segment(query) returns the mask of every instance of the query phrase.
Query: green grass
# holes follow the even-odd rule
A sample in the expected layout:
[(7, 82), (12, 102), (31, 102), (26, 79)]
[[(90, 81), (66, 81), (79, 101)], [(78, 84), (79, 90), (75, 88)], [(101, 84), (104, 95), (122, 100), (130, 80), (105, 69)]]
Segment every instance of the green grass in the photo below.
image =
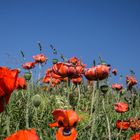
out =
[[(139, 93), (136, 93), (136, 97), (130, 97), (129, 104), (129, 111), (123, 114), (117, 113), (114, 110), (113, 104), (118, 101), (122, 101), (126, 102), (125, 98), (129, 93), (127, 90), (125, 94), (121, 95), (118, 92), (114, 91), (110, 88), (106, 94), (103, 94), (96, 86), (96, 89), (92, 87), (88, 87), (86, 84), (82, 84), (76, 87), (75, 85), (70, 85), (72, 86), (68, 88), (67, 83), (62, 83), (54, 88), (50, 88), (48, 85), (48, 89), (44, 89), (42, 86), (36, 85), (32, 85), (30, 82), (27, 90), (21, 90), (13, 92), (6, 110), (0, 114), (0, 140), (1, 140), (11, 134), (20, 129), (36, 128), (40, 140), (55, 140), (55, 133), (58, 128), (51, 128), (47, 125), (53, 122), (53, 117), (51, 113), (54, 110), (59, 108), (66, 109), (75, 109), (81, 119), (77, 127), (78, 135), (77, 140), (129, 140), (130, 136), (135, 133), (130, 128), (126, 131), (120, 131), (116, 128), (115, 124), (118, 119), (125, 120), (129, 119), (131, 117), (140, 117), (140, 100)], [(40, 95), (41, 99), (41, 103), (38, 108), (33, 105), (33, 99), (36, 94)]]

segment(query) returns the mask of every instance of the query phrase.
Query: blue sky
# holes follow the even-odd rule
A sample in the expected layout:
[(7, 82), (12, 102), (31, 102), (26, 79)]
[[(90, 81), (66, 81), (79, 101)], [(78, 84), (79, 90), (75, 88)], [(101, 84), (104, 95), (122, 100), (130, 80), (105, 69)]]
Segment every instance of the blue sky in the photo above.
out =
[[(99, 55), (114, 67), (118, 69), (119, 73), (124, 75), (129, 74), (129, 71), (131, 68), (135, 71), (137, 79), (140, 79), (140, 36), (140, 0), (1, 0), (0, 3), (0, 66), (21, 67), (22, 58), (19, 52), (22, 50), (25, 52), (26, 61), (32, 61), (32, 56), (39, 53), (39, 50), (37, 46), (37, 42), (40, 41), (43, 46), (43, 51), (49, 59), (48, 63), (45, 68), (49, 67), (51, 63), (51, 58), (53, 58), (51, 49), (49, 47), (50, 44), (54, 45), (60, 53), (62, 53), (67, 57), (77, 56), (82, 59), (85, 64), (86, 62), (89, 68), (92, 65), (93, 59), (99, 60), (98, 57)], [(116, 81), (119, 79), (117, 76)]]

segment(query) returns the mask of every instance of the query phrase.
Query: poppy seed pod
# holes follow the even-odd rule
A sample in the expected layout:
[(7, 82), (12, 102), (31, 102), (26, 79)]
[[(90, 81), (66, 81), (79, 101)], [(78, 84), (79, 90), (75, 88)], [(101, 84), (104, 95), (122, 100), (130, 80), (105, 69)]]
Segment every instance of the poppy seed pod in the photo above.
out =
[(39, 107), (39, 106), (41, 103), (41, 99), (40, 95), (36, 94), (37, 95), (33, 96), (33, 104), (35, 107)]
[(24, 77), (26, 81), (29, 81), (30, 80), (32, 76), (31, 72), (25, 72)]

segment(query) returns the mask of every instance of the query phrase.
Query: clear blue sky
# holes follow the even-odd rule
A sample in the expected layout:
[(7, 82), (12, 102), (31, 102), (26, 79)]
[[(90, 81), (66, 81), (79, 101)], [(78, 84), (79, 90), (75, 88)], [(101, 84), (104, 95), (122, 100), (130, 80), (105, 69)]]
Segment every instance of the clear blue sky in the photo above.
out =
[[(27, 61), (32, 61), (32, 56), (40, 52), (37, 46), (37, 42), (41, 41), (43, 48), (44, 53), (51, 59), (52, 55), (49, 45), (52, 44), (61, 52), (68, 57), (76, 56), (81, 58), (90, 67), (92, 64), (93, 59), (98, 60), (98, 56), (100, 55), (109, 63), (114, 67), (118, 69), (119, 73), (124, 75), (129, 74), (129, 69), (131, 68), (136, 72), (136, 76), (140, 81), (140, 0), (0, 0), (0, 65), (3, 65), (13, 67), (20, 67), (22, 58), (21, 57), (19, 51), (22, 50), (24, 51)], [(49, 60), (48, 63), (45, 67), (51, 66)]]

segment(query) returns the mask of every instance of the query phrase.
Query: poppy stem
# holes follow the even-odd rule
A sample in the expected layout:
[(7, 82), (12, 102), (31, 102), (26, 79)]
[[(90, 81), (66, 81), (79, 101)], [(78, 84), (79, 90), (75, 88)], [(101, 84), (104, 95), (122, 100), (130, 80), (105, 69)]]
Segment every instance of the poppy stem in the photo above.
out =
[[(91, 100), (92, 98), (91, 104), (90, 117), (90, 118), (92, 121), (92, 125), (91, 129), (90, 140), (93, 140), (94, 129), (95, 119), (96, 116), (93, 117), (93, 112), (94, 106), (96, 99), (97, 99), (95, 95), (96, 95), (96, 91), (97, 83), (96, 81), (94, 82), (93, 83), (93, 90)], [(95, 113), (95, 112), (94, 111), (94, 113)]]
[(25, 117), (26, 129), (30, 128), (29, 127), (29, 110), (28, 105), (29, 107), (28, 102), (28, 98), (29, 94), (27, 94), (27, 99), (26, 108)]
[(9, 129), (10, 123), (10, 116), (9, 118), (10, 114), (8, 113), (8, 109), (6, 105), (6, 101), (4, 97), (2, 99), (5, 112), (6, 118), (6, 129), (8, 137), (10, 134), (10, 127)]
[(68, 87), (72, 86), (71, 85), (71, 80), (69, 76), (68, 78)]
[(78, 89), (78, 95), (77, 108), (78, 108), (80, 100), (81, 94), (79, 85), (77, 85)]
[(103, 108), (106, 118), (108, 131), (108, 139), (111, 140), (111, 136), (110, 125), (109, 119), (107, 113), (106, 114), (105, 104), (104, 97), (102, 103), (103, 104)]
[(36, 107), (35, 109), (35, 115), (36, 125), (36, 129), (39, 128), (38, 123), (38, 112)]
[(37, 65), (39, 65), (39, 69), (38, 80), (40, 84), (41, 73), (42, 67), (40, 63)]
[(94, 82), (93, 83), (93, 90), (91, 100), (92, 100), (91, 103), (90, 118), (92, 118), (93, 111), (93, 107), (95, 100), (96, 87), (96, 83), (97, 85), (96, 81)]

